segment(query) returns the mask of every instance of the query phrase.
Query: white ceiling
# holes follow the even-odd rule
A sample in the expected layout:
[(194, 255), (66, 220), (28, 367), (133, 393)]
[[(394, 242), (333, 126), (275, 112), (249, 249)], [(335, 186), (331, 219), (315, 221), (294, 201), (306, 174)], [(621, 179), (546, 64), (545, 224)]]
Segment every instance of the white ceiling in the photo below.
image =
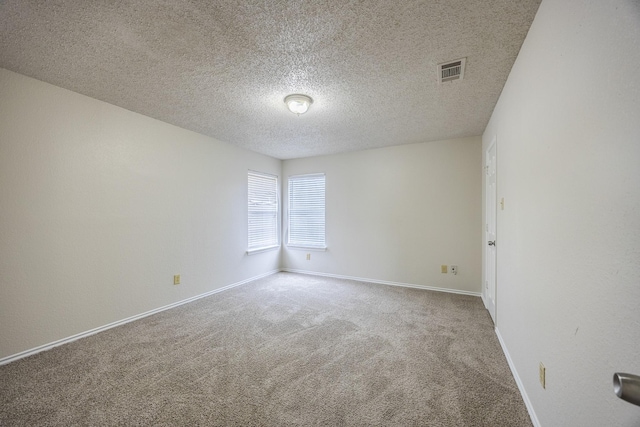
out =
[[(157, 0), (90, 1), (84, 0), (1, 0), (0, 5), (0, 66), (244, 148), (282, 159), (296, 158), (378, 147), (478, 135), (482, 134), (541, 0), (247, 0), (195, 1)], [(436, 70), (437, 63), (467, 57), (465, 80), (438, 85)], [(298, 117), (287, 111), (283, 98), (290, 93), (308, 93), (315, 101), (308, 113)]]

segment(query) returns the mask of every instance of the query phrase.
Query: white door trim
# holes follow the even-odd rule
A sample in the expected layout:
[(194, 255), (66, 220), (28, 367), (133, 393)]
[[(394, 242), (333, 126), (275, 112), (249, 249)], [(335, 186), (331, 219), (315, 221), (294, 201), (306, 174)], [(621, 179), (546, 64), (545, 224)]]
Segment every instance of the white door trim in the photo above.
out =
[[(497, 320), (496, 300), (497, 298), (497, 248), (496, 244), (497, 226), (497, 138), (495, 135), (486, 149), (485, 154), (484, 170), (485, 196), (484, 205), (485, 211), (485, 222), (483, 232), (483, 249), (485, 264), (482, 287), (482, 299), (495, 324)], [(489, 246), (489, 241), (493, 242), (493, 246)]]

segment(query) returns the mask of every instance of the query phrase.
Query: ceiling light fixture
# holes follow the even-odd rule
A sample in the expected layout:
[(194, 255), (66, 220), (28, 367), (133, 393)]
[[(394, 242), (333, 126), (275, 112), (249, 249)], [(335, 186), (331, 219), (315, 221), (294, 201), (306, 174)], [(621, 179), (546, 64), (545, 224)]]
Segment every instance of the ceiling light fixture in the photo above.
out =
[(309, 109), (309, 107), (313, 102), (312, 98), (306, 95), (298, 94), (292, 94), (285, 97), (284, 101), (291, 112), (298, 115), (303, 114)]

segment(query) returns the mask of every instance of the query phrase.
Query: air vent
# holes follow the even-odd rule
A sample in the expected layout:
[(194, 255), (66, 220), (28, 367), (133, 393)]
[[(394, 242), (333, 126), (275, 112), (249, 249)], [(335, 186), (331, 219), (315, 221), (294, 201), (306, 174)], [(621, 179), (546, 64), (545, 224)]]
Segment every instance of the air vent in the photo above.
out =
[(464, 78), (464, 73), (466, 58), (463, 58), (458, 60), (440, 64), (439, 63), (437, 69), (438, 73), (438, 82), (442, 83)]

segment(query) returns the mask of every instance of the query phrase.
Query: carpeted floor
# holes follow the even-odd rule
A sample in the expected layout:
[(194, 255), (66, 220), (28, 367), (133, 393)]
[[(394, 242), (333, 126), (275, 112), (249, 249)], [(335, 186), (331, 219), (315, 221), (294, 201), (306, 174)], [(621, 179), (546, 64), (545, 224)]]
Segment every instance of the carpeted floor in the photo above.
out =
[(308, 425), (337, 426), (531, 426), (528, 414), (493, 330), (492, 323), (479, 298), (288, 273), (280, 273), (0, 367), (0, 426), (75, 425), (150, 425), (265, 426)]

